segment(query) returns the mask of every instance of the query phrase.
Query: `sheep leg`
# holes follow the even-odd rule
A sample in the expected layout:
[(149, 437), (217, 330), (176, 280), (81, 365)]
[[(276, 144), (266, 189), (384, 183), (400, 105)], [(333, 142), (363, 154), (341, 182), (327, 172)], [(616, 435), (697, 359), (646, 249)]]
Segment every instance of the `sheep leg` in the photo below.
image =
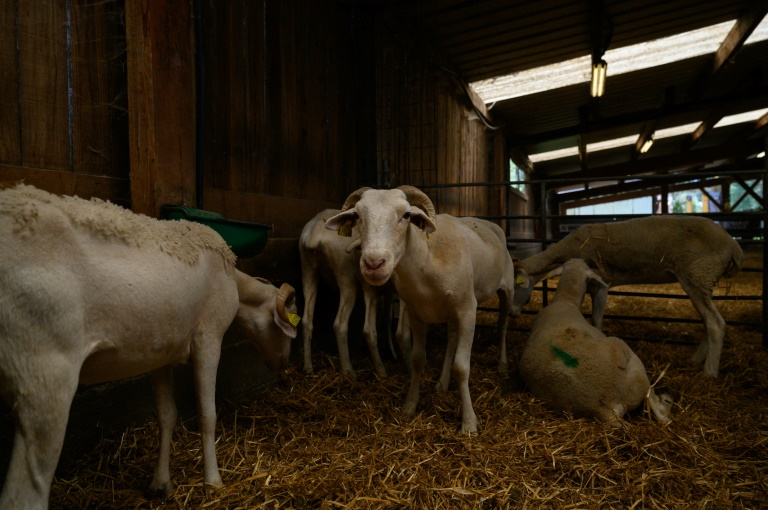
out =
[(415, 316), (410, 318), (413, 341), (413, 345), (411, 353), (411, 358), (412, 370), (409, 390), (403, 410), (405, 415), (414, 415), (416, 411), (419, 398), (419, 388), (422, 375), (426, 360), (425, 344), (427, 328), (427, 325)]
[(382, 314), (384, 318), (386, 335), (389, 348), (394, 359), (397, 359), (397, 353), (394, 347), (391, 324), (392, 320), (392, 305), (394, 297), (394, 292), (391, 285), (386, 285), (381, 295), (382, 297)]
[(649, 405), (654, 416), (661, 422), (671, 422), (671, 417), (670, 408), (671, 402), (665, 401), (666, 394), (659, 397), (652, 389), (649, 395)]
[(147, 497), (167, 497), (174, 491), (174, 485), (170, 476), (169, 466), (171, 441), (178, 415), (173, 388), (173, 369), (170, 365), (151, 372), (151, 378), (156, 414), (158, 418), (160, 437), (158, 462), (155, 469), (152, 481), (147, 492)]
[[(50, 489), (63, 444), (71, 404), (77, 388), (80, 367), (65, 360), (59, 353), (52, 351), (39, 359), (27, 354), (21, 359), (26, 365), (4, 372), (9, 375), (22, 369), (23, 381), (10, 381), (11, 387), (4, 388), (12, 392), (7, 402), (13, 411), (15, 420), (15, 432), (10, 462), (0, 498), (0, 508), (30, 508), (43, 509), (47, 508)], [(9, 344), (4, 337), (1, 342), (4, 346)]]
[(338, 283), (340, 291), (340, 299), (338, 311), (333, 326), (339, 355), (340, 367), (342, 373), (354, 380), (357, 378), (352, 367), (349, 354), (348, 343), (348, 328), (349, 320), (353, 310), (357, 295), (357, 284), (355, 280), (349, 281), (339, 279)]
[(221, 338), (216, 339), (211, 335), (206, 338), (201, 336), (199, 344), (204, 347), (197, 352), (193, 351), (193, 370), (197, 400), (198, 422), (201, 435), (204, 477), (204, 483), (218, 488), (223, 485), (218, 468), (215, 447), (215, 430), (216, 420), (215, 397), (216, 375), (220, 356)]
[(301, 322), (303, 342), (304, 372), (311, 375), (313, 371), (311, 341), (313, 333), (313, 318), (316, 301), (318, 284), (318, 276), (315, 268), (309, 261), (305, 261), (302, 255), (302, 280), (304, 299), (305, 300), (303, 317)]
[(451, 368), (454, 362), (455, 354), (457, 349), (458, 335), (456, 328), (449, 325), (448, 330), (448, 341), (440, 378), (435, 387), (435, 391), (439, 392), (443, 391), (447, 391), (450, 383), (451, 372)]
[(379, 353), (377, 338), (377, 310), (378, 298), (376, 289), (364, 284), (363, 290), (365, 305), (365, 317), (363, 334), (366, 340), (374, 367), (374, 371), (377, 378), (382, 379), (386, 378), (387, 374)]
[(499, 300), (499, 313), (497, 325), (497, 333), (499, 337), (499, 372), (503, 374), (507, 373), (507, 343), (506, 343), (508, 319), (511, 306), (510, 293), (508, 289), (501, 288), (496, 292)]
[(594, 327), (602, 331), (602, 322), (606, 307), (608, 295), (608, 288), (601, 285), (589, 285), (589, 291), (592, 301), (592, 322)]
[(705, 338), (700, 344), (691, 359), (693, 363), (699, 364), (704, 362), (703, 372), (705, 376), (718, 377), (720, 359), (725, 331), (725, 322), (711, 300), (711, 291), (706, 291), (692, 284), (685, 279), (679, 279), (680, 284), (693, 303), (694, 307), (704, 321)]
[(462, 408), (462, 432), (467, 433), (477, 433), (477, 418), (474, 411), (468, 385), (470, 369), (470, 360), (475, 327), (475, 304), (472, 308), (472, 312), (460, 318), (456, 327), (458, 334), (458, 344), (456, 348), (456, 353), (453, 364), (453, 375), (458, 384)]
[(399, 317), (396, 333), (396, 339), (404, 359), (408, 373), (411, 374), (413, 373), (412, 359), (411, 330), (410, 322), (407, 308), (402, 300), (400, 300)]

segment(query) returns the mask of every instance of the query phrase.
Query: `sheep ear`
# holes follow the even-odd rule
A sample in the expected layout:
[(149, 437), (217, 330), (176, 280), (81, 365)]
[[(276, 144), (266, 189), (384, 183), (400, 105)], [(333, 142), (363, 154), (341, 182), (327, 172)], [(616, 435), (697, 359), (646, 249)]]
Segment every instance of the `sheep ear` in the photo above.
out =
[(548, 273), (544, 276), (543, 280), (549, 279), (556, 276), (561, 276), (562, 274), (562, 266), (559, 266)]
[(359, 238), (354, 241), (348, 245), (348, 246), (345, 250), (346, 253), (350, 253), (361, 246), (361, 239)]
[(524, 288), (529, 288), (530, 283), (530, 279), (527, 271), (521, 268), (517, 268), (516, 273), (515, 282), (516, 286)]
[(339, 236), (351, 237), (352, 233), (352, 229), (357, 223), (357, 214), (353, 208), (340, 213), (328, 219), (325, 223), (325, 228), (332, 230), (336, 230)]
[(591, 285), (595, 285), (606, 288), (610, 286), (596, 273), (590, 269), (587, 273), (587, 277)]
[(432, 219), (423, 211), (417, 207), (412, 207), (410, 212), (411, 214), (410, 223), (419, 228), (428, 234), (433, 232), (436, 230), (436, 226)]

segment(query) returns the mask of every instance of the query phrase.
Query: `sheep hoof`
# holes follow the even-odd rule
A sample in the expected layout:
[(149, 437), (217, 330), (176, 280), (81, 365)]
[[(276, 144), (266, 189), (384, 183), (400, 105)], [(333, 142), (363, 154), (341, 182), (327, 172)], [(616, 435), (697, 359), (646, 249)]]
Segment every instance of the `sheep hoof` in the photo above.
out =
[(154, 481), (144, 493), (145, 498), (149, 500), (156, 499), (166, 499), (172, 495), (175, 490), (175, 486), (172, 481), (161, 483), (157, 484), (156, 485)]
[(386, 370), (382, 369), (380, 370), (375, 370), (374, 372), (377, 379), (378, 380), (385, 380), (388, 376)]

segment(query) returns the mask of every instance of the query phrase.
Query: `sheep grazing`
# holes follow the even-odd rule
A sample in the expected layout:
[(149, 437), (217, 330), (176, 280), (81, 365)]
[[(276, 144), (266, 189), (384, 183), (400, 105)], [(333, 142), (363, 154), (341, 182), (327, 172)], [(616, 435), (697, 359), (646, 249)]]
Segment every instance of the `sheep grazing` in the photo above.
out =
[(449, 323), (449, 343), (438, 389), (446, 389), (450, 380), (450, 366), (453, 362), (453, 373), (458, 383), (462, 406), (462, 432), (477, 432), (477, 419), (473, 409), (468, 385), (471, 351), (475, 326), (477, 303), (498, 294), (500, 311), (498, 323), (500, 339), (505, 337), (508, 313), (515, 284), (514, 266), (507, 249), (504, 233), (497, 225), (475, 218), (456, 218), (446, 214), (436, 215), (432, 202), (423, 192), (410, 185), (391, 190), (358, 189), (348, 197), (340, 213), (327, 221), (326, 228), (337, 230), (358, 226), (360, 233), (359, 245), (361, 249), (360, 268), (364, 279), (372, 286), (383, 285), (392, 278), (401, 301), (407, 306), (413, 340), (411, 382), (404, 408), (405, 415), (414, 415), (418, 403), (420, 381), (426, 359), (425, 346), (427, 323)]
[(576, 416), (593, 417), (605, 422), (615, 421), (642, 404), (647, 394), (651, 410), (660, 421), (667, 422), (671, 419), (666, 399), (659, 398), (651, 388), (643, 363), (622, 339), (605, 335), (585, 320), (581, 312), (581, 305), (589, 285), (607, 286), (597, 274), (581, 259), (571, 259), (562, 266), (562, 274), (552, 303), (539, 312), (532, 326), (530, 336), (524, 348), (519, 364), (520, 374), (533, 394), (554, 409), (571, 412)]
[[(725, 329), (725, 322), (712, 302), (712, 290), (720, 279), (732, 277), (740, 271), (743, 263), (743, 251), (737, 242), (720, 226), (708, 219), (694, 216), (651, 216), (613, 223), (584, 225), (541, 253), (528, 258), (522, 262), (534, 284), (573, 257), (583, 259), (600, 274), (610, 287), (629, 284), (659, 284), (679, 282), (703, 320), (706, 334), (691, 360), (698, 364), (703, 363), (704, 375), (717, 377)], [(593, 302), (593, 324), (600, 330), (607, 300), (607, 288), (600, 288), (591, 293)], [(530, 285), (527, 289), (517, 288), (513, 301), (512, 312), (516, 316), (529, 299), (534, 285)]]
[[(359, 238), (357, 229), (349, 231), (351, 238), (340, 236), (324, 227), (326, 220), (339, 213), (339, 210), (329, 209), (321, 212), (311, 219), (303, 228), (299, 241), (303, 290), (305, 301), (302, 330), (304, 353), (304, 369), (308, 374), (313, 372), (311, 353), (311, 341), (313, 334), (313, 318), (319, 280), (323, 278), (326, 282), (335, 282), (340, 292), (340, 299), (334, 327), (342, 373), (354, 379), (356, 376), (351, 364), (348, 348), (348, 322), (354, 307), (359, 286), (362, 285), (365, 305), (364, 336), (370, 352), (375, 374), (379, 378), (385, 378), (387, 374), (379, 354), (376, 323), (377, 315), (378, 290), (363, 281), (358, 268), (357, 254), (352, 250), (346, 250), (353, 241)], [(389, 286), (384, 290), (385, 316), (390, 317), (393, 290)], [(392, 347), (391, 332), (388, 327), (387, 337), (390, 348), (394, 354)]]
[(0, 346), (0, 394), (13, 410), (15, 421), (14, 444), (7, 477), (0, 498), (0, 508), (46, 508), (52, 478), (62, 447), (70, 406), (79, 384), (92, 384), (150, 373), (161, 435), (159, 457), (149, 492), (167, 495), (174, 489), (169, 472), (170, 441), (177, 414), (173, 393), (173, 365), (189, 362), (193, 365), (202, 442), (204, 483), (216, 486), (222, 485), (215, 454), (215, 382), (223, 335), (233, 322), (251, 335), (268, 365), (276, 369), (288, 362), (291, 338), (295, 337), (293, 290), (287, 283), (279, 289), (234, 269), (235, 257), (221, 237), (208, 227), (188, 221), (158, 221), (102, 201), (56, 196), (26, 185), (0, 192)]

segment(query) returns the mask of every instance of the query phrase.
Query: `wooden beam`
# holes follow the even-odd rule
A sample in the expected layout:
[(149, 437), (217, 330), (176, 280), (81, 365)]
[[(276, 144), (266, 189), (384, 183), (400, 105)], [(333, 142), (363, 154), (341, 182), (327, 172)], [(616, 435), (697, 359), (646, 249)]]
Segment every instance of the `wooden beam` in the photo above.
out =
[[(655, 132), (659, 123), (659, 118), (655, 118), (647, 121), (641, 131), (635, 144), (635, 147), (632, 156), (632, 160), (636, 160), (641, 149), (645, 143)], [(665, 88), (663, 96), (658, 105), (662, 108), (666, 108), (671, 107), (674, 103), (674, 86)]]
[(765, 16), (768, 11), (768, 0), (757, 0), (748, 3), (746, 10), (740, 15), (735, 24), (718, 49), (712, 59), (711, 64), (694, 86), (691, 95), (695, 97), (704, 90), (714, 76), (727, 66)]
[[(710, 111), (692, 134), (682, 142), (680, 149), (682, 151), (689, 150), (708, 132), (725, 116), (733, 110), (734, 104), (723, 103)], [(750, 72), (741, 80), (733, 90), (736, 92), (749, 90), (759, 85), (762, 79), (762, 72), (758, 69)]]
[[(764, 149), (764, 140), (756, 139), (731, 144), (727, 144), (679, 153), (649, 158), (623, 163), (608, 165), (591, 169), (586, 172), (580, 172), (577, 176), (585, 178), (602, 178), (614, 177), (621, 178), (639, 174), (668, 172), (674, 170), (690, 168), (699, 165), (725, 159), (737, 159), (746, 157), (759, 152)], [(552, 178), (567, 175), (567, 173), (547, 174)]]
[(597, 196), (615, 196), (619, 195), (623, 198), (625, 195), (639, 192), (641, 196), (650, 190), (659, 190), (655, 193), (661, 193), (661, 189), (666, 183), (668, 191), (679, 191), (689, 189), (693, 189), (703, 185), (709, 187), (723, 184), (733, 180), (728, 177), (712, 177), (703, 179), (696, 183), (685, 182), (690, 180), (695, 177), (689, 173), (685, 177), (681, 177), (677, 179), (644, 179), (641, 181), (611, 185), (588, 189), (583, 191), (570, 192), (562, 196), (562, 202), (578, 202), (590, 199)]
[(195, 163), (196, 149), (194, 40), (192, 2), (188, 0), (125, 0), (128, 79), (129, 131), (132, 205), (133, 211), (157, 217), (163, 204), (195, 204)]
[(656, 119), (662, 120), (669, 117), (687, 113), (710, 110), (722, 104), (733, 104), (734, 108), (742, 101), (747, 101), (755, 99), (764, 99), (768, 94), (768, 86), (760, 86), (747, 91), (741, 91), (706, 99), (631, 113), (614, 117), (607, 117), (599, 118), (586, 125), (579, 124), (527, 136), (517, 135), (511, 133), (509, 138), (512, 146), (517, 147), (577, 136), (581, 134), (589, 134), (630, 124), (634, 124)]
[(0, 182), (15, 181), (20, 181), (59, 195), (75, 195), (87, 199), (95, 197), (115, 203), (124, 207), (131, 207), (130, 183), (128, 179), (74, 173), (67, 170), (63, 171), (8, 165), (0, 165)]
[[(700, 189), (722, 211), (725, 207), (707, 192), (705, 188), (719, 185), (724, 186), (728, 186), (733, 179), (726, 177), (722, 177), (696, 182), (691, 182), (668, 185), (665, 192), (664, 185), (649, 186), (644, 188), (638, 188), (632, 191), (626, 191), (619, 193), (609, 193), (599, 196), (591, 196), (583, 192), (570, 193), (566, 195), (567, 199), (559, 202), (562, 215), (567, 213), (563, 212), (567, 209), (589, 205), (594, 205), (648, 196), (659, 195), (663, 195), (677, 191), (684, 191), (694, 189)], [(602, 191), (603, 188), (589, 190), (593, 193), (598, 190)]]

